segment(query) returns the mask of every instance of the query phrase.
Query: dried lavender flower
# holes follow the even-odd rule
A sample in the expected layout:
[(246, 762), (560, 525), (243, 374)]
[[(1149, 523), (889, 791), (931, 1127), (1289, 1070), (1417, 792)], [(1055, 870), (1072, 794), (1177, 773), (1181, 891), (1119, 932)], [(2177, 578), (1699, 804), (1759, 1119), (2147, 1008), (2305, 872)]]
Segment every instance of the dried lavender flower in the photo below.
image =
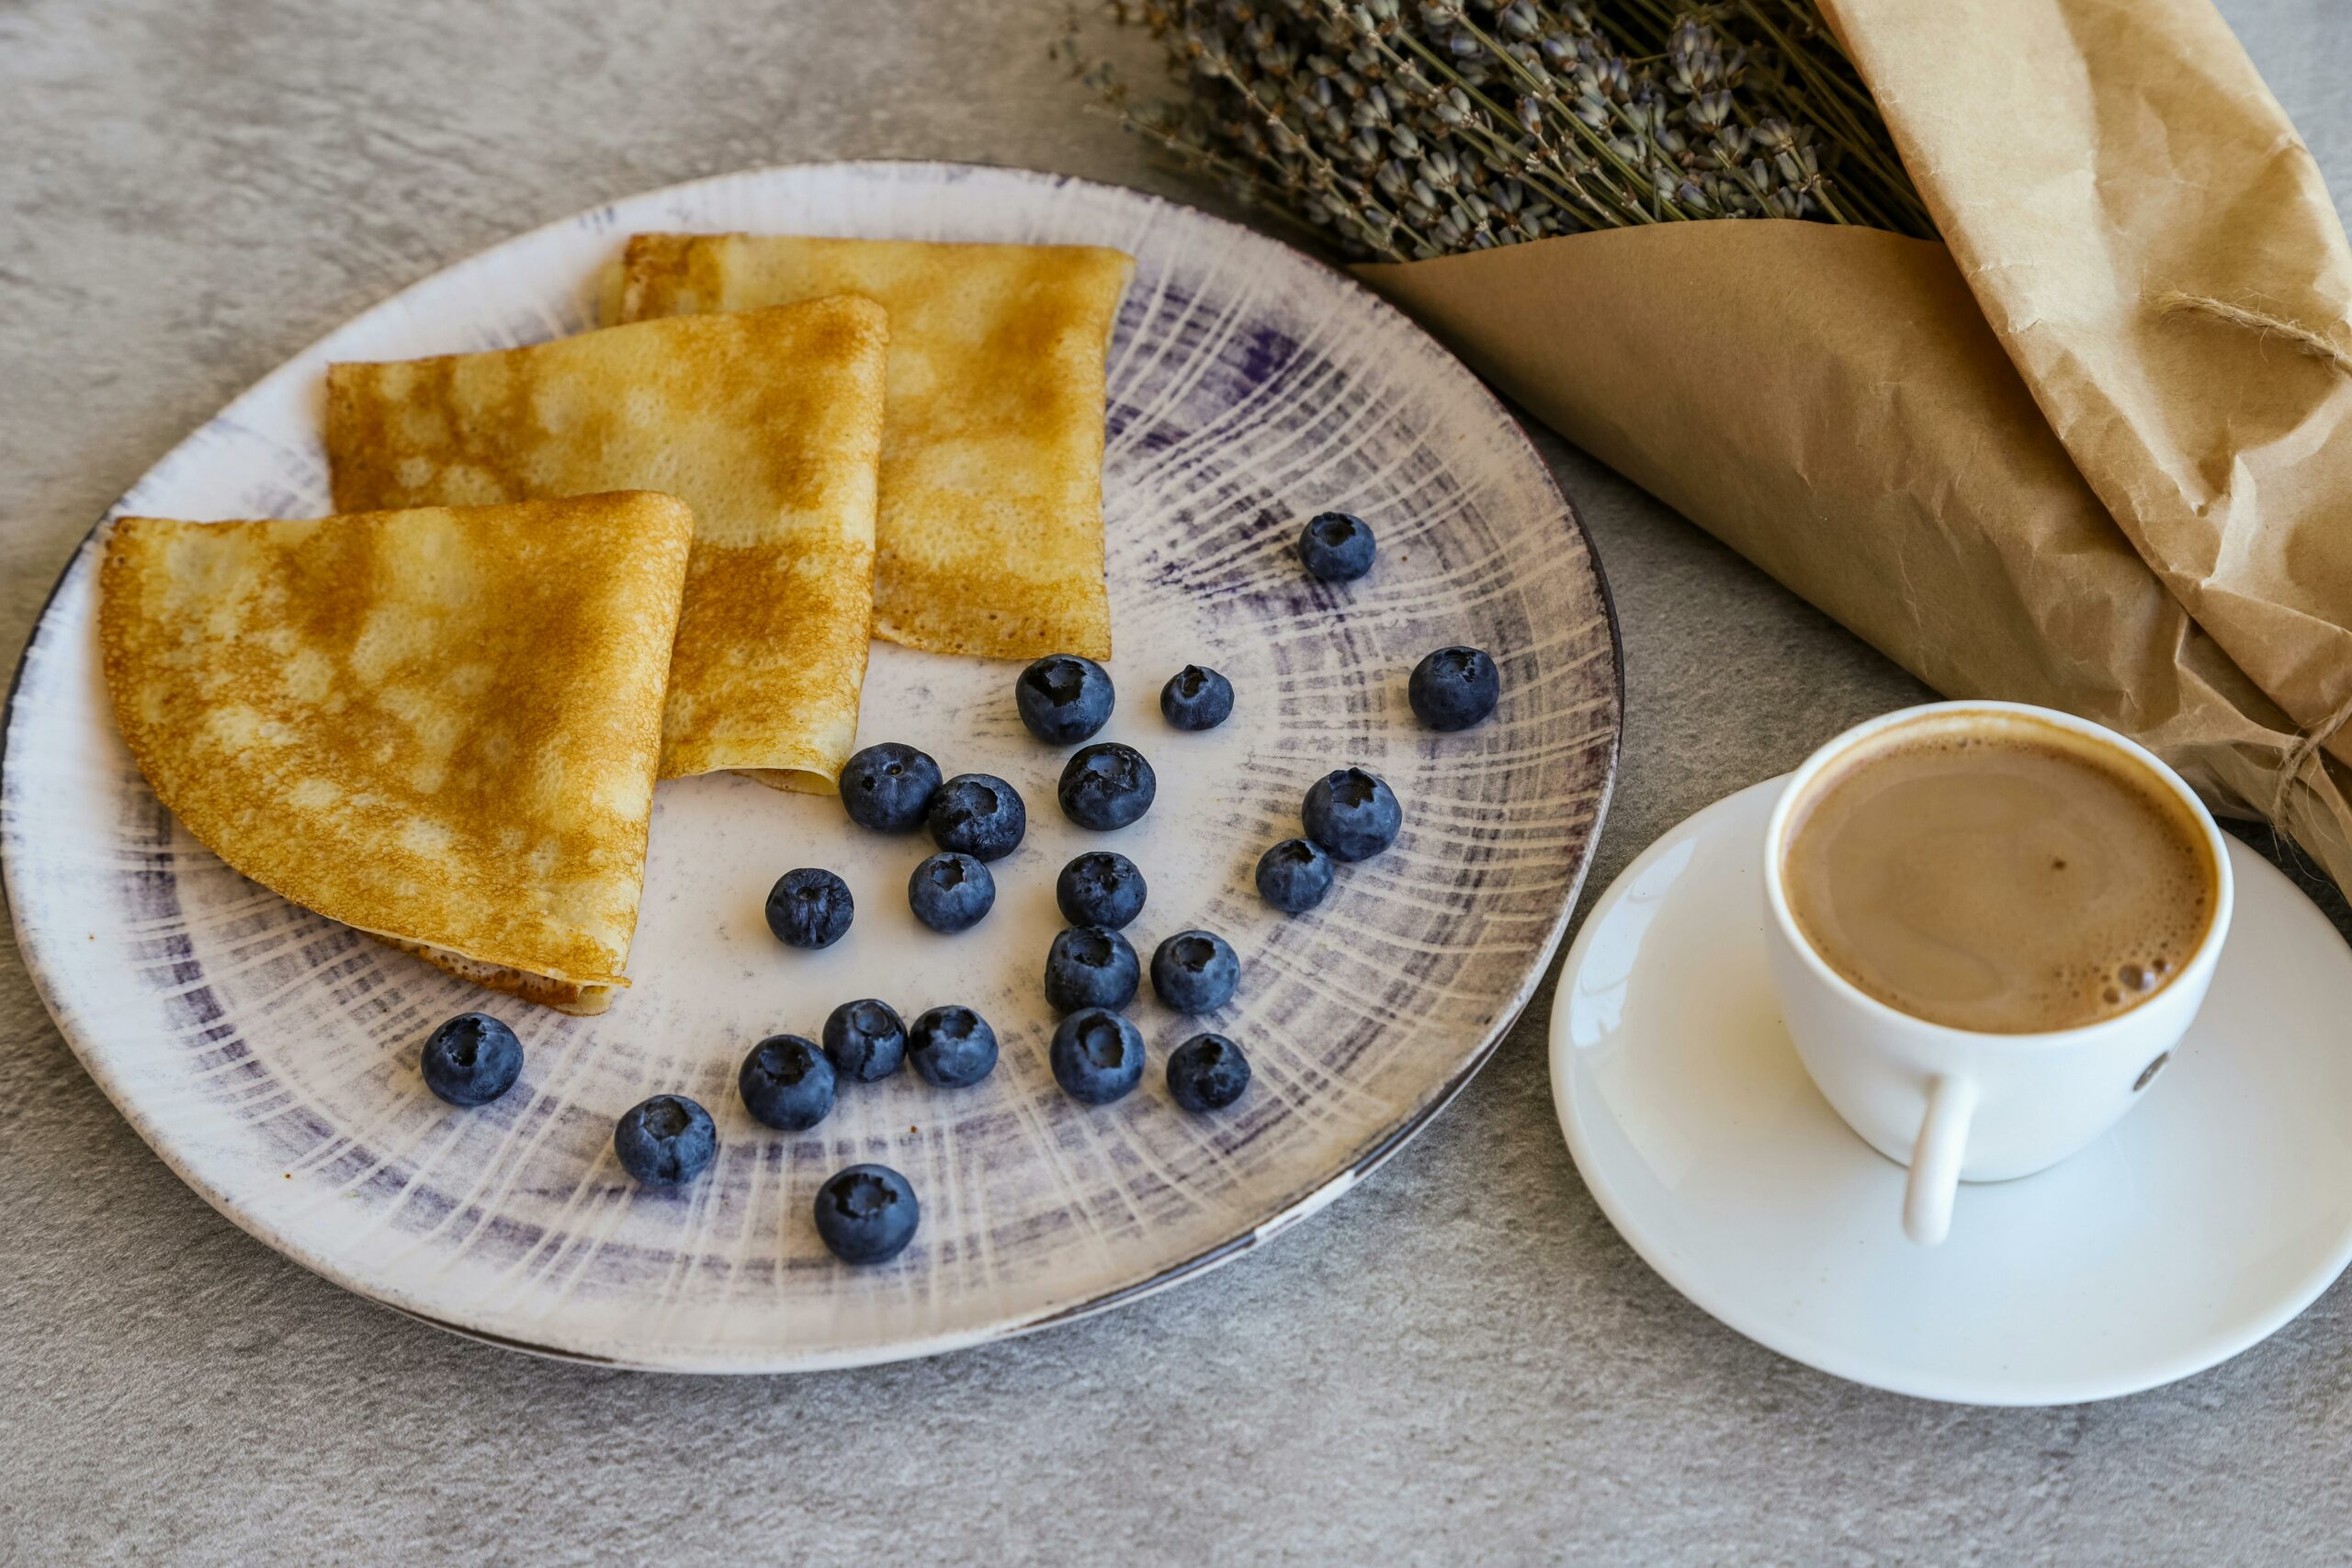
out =
[(1115, 21), (1145, 28), (1164, 48), (1178, 97), (1138, 107), (1105, 65), (1086, 58), (1075, 13), (1056, 51), (1127, 126), (1242, 196), (1306, 224), (1351, 258), (1411, 259), (1600, 228), (1702, 218), (1800, 217), (1930, 235), (1933, 228), (1866, 90), (1808, 0), (1106, 0)]

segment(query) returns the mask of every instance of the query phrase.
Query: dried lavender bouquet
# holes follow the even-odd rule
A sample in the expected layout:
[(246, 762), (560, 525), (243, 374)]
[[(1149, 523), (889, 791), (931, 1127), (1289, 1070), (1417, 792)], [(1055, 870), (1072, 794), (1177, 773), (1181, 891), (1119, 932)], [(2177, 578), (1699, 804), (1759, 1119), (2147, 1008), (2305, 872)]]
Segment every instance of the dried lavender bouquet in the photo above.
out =
[(1305, 223), (1350, 260), (1406, 261), (1589, 231), (1704, 218), (1810, 218), (1927, 237), (1934, 229), (1868, 92), (1809, 0), (1742, 0), (1670, 6), (1657, 0), (1486, 4), (1440, 0), (1112, 0), (1107, 9), (1120, 24), (1143, 27), (1165, 47), (1177, 96), (1138, 103), (1105, 62), (1088, 60), (1075, 13), (1059, 50), (1124, 122), (1188, 164), (1221, 176), (1235, 195)]
[(2352, 887), (2352, 535), (2340, 523), (2352, 486), (2352, 254), (2315, 164), (2209, 0), (1114, 0), (1110, 11), (1163, 45), (1175, 90), (1140, 102), (1070, 35), (1058, 48), (1131, 127), (1314, 234), (1525, 410), (1714, 534), (1947, 695), (2007, 697), (2071, 710), (2132, 734), (2177, 766), (2220, 810), (2271, 820)]

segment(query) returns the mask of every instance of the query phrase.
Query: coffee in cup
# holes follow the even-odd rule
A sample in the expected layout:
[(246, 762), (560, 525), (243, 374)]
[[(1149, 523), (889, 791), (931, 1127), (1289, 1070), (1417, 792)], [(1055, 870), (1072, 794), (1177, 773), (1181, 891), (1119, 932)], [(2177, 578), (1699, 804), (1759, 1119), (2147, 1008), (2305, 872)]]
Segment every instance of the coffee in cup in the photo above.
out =
[(1763, 847), (1766, 953), (1792, 1045), (1824, 1098), (1867, 1144), (1908, 1168), (1901, 1206), (1904, 1233), (1925, 1246), (1945, 1238), (1960, 1183), (2026, 1177), (2075, 1153), (2139, 1103), (2187, 1034), (2219, 965), (2233, 904), (2233, 880), (2222, 836), (2187, 784), (2143, 747), (2080, 717), (2017, 704), (1972, 700), (1927, 705), (1875, 718), (1828, 742), (1795, 771), (1767, 822)]
[(2093, 1024), (2142, 1005), (2178, 976), (2204, 939), (2218, 901), (2218, 874), (2203, 827), (2171, 788), (2107, 744), (2016, 712), (1944, 712), (1890, 728), (1839, 755), (1797, 802), (1781, 867), (1788, 906), (1806, 941), (1827, 964), (1858, 988), (1899, 1011), (1952, 1028), (1995, 1033), (2041, 1033)]

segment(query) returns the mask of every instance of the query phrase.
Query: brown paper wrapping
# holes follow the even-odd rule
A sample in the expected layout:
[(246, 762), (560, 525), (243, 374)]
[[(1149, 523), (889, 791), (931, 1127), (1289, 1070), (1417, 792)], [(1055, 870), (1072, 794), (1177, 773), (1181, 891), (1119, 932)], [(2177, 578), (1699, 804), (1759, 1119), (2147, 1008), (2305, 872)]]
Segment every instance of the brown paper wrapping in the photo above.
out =
[(2352, 254), (2313, 163), (2233, 37), (2203, 0), (1829, 0), (1824, 6), (1871, 85), (1947, 244), (1817, 223), (1752, 220), (1661, 224), (1359, 270), (1535, 415), (1716, 535), (1944, 694), (2014, 698), (2078, 712), (2136, 737), (2175, 764), (2221, 811), (2271, 819), (2352, 887), (2352, 814), (2342, 765), (2352, 742), (2352, 439), (2330, 440), (2352, 408)]

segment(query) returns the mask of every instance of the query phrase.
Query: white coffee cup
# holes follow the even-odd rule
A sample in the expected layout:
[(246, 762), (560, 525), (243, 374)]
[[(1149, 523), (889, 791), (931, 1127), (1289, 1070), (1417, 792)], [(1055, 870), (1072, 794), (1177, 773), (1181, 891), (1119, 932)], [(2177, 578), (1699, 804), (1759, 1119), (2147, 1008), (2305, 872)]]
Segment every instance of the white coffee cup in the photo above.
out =
[[(2098, 725), (2065, 714), (2018, 704), (1978, 701), (1931, 704), (1891, 713), (1849, 729), (1817, 750), (1792, 775), (1768, 822), (1764, 848), (1767, 947), (1787, 1027), (1807, 1072), (1834, 1109), (1871, 1147), (1909, 1169), (1902, 1220), (1912, 1241), (1932, 1247), (1947, 1236), (1959, 1181), (2003, 1181), (2045, 1169), (2088, 1145), (2138, 1102), (2187, 1031), (2208, 991), (2231, 920), (2234, 889), (2222, 836), (2200, 801), (2173, 771), (2141, 746)], [(2074, 1028), (2027, 1034), (1975, 1032), (1928, 1021), (1888, 1006), (1849, 982), (1816, 953), (1792, 915), (1782, 871), (1791, 825), (1825, 770), (1852, 750), (1909, 723), (1973, 714), (2021, 716), (2084, 738), (2186, 805), (2205, 839), (2216, 877), (2212, 919), (2197, 949), (2169, 983), (2127, 1012)]]

